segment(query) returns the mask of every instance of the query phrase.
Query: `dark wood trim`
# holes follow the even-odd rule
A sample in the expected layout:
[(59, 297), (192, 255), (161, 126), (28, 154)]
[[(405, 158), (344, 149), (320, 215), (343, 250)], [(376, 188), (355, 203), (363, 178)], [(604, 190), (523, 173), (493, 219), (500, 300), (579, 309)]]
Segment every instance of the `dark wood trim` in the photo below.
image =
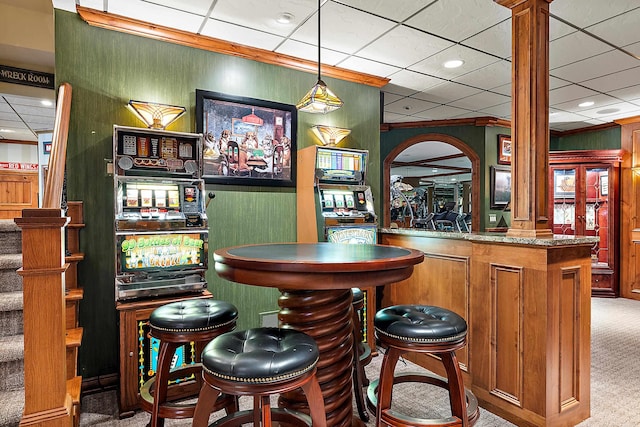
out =
[(37, 145), (38, 141), (17, 140), (7, 139), (0, 139), (1, 144), (2, 143), (10, 144), (29, 145)]
[(589, 132), (601, 131), (606, 129), (618, 127), (620, 125), (616, 122), (610, 122), (612, 123), (607, 123), (576, 129), (564, 131), (550, 131), (550, 135), (554, 137), (564, 137), (572, 135), (581, 134)]
[(625, 125), (637, 123), (640, 123), (640, 115), (638, 116), (633, 116), (631, 117), (614, 120), (614, 123), (621, 125)]
[(507, 120), (490, 117), (479, 117), (475, 118), (449, 119), (443, 120), (421, 121), (412, 122), (390, 123), (383, 123), (380, 128), (381, 132), (384, 132), (396, 129), (402, 129), (430, 127), (455, 126), (477, 126), (481, 127), (500, 126), (510, 128), (511, 126), (511, 122)]
[[(82, 19), (90, 25), (106, 29), (191, 47), (234, 56), (289, 68), (311, 73), (317, 73), (317, 62), (298, 58), (265, 50), (233, 43), (226, 41), (145, 22), (76, 5), (76, 10)], [(322, 69), (322, 75), (380, 88), (388, 83), (390, 79), (323, 64)]]
[(565, 151), (550, 151), (550, 164), (565, 163), (571, 163), (580, 162), (584, 163), (591, 162), (595, 163), (610, 162), (622, 162), (626, 150), (569, 150)]

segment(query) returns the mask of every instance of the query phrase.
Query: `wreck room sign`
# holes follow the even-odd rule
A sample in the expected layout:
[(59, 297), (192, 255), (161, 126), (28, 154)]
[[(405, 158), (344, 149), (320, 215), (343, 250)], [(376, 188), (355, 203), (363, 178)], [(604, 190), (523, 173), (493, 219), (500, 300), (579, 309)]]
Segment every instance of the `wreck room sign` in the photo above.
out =
[(4, 65), (0, 65), (0, 81), (17, 84), (44, 88), (49, 89), (54, 89), (54, 75), (55, 74), (12, 67)]

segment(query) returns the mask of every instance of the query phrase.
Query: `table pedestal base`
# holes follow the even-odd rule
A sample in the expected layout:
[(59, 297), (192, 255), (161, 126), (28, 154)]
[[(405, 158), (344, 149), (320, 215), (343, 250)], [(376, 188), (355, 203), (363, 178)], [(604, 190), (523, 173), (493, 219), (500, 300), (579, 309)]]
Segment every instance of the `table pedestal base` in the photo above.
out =
[[(352, 348), (353, 344), (351, 307), (352, 295), (350, 289), (332, 290), (297, 291), (281, 289), (279, 320), (282, 327), (289, 327), (306, 333), (315, 339), (320, 351), (320, 357), (317, 366), (317, 375), (324, 398), (328, 426), (337, 427), (349, 427), (354, 425), (352, 401), (352, 366), (353, 361)], [(280, 406), (303, 411), (306, 404), (303, 393), (297, 391), (281, 395), (279, 402)]]

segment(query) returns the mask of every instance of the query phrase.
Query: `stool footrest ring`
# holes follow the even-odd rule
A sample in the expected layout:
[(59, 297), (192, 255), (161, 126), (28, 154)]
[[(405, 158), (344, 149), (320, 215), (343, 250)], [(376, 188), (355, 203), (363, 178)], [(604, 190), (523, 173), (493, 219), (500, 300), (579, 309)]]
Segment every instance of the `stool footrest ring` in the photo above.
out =
[[(312, 426), (312, 421), (310, 416), (300, 412), (279, 408), (271, 408), (272, 420), (293, 425), (302, 425), (310, 427)], [(251, 410), (244, 410), (230, 414), (210, 424), (209, 427), (235, 427), (250, 423), (253, 423), (254, 412)]]
[[(386, 422), (389, 421), (396, 423), (392, 425), (400, 425), (403, 423), (415, 426), (457, 426), (461, 425), (461, 420), (456, 417), (451, 416), (446, 418), (436, 419), (425, 419), (412, 417), (405, 414), (401, 414), (391, 409), (383, 410), (382, 417), (382, 421)], [(421, 372), (412, 372), (408, 373), (396, 374), (394, 377), (394, 385), (409, 382), (414, 382), (425, 383), (447, 389), (449, 384), (444, 378), (433, 374)], [(467, 414), (470, 425), (473, 425), (479, 416), (479, 409), (477, 399), (470, 390), (465, 387), (465, 394), (467, 402)], [(377, 403), (377, 393), (379, 378), (371, 382), (367, 390), (367, 405), (370, 411), (375, 414)]]

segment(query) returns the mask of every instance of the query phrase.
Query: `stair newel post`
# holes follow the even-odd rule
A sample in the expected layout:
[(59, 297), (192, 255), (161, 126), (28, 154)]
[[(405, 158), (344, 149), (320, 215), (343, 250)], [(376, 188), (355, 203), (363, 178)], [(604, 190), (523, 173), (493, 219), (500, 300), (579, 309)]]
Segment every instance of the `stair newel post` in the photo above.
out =
[(65, 227), (69, 221), (60, 209), (24, 209), (22, 218), (16, 218), (15, 222), (22, 230), (22, 245), (23, 267), (17, 271), (23, 280), (24, 318), (24, 364), (25, 408), (20, 425), (59, 426), (71, 426), (73, 421), (72, 399), (67, 390), (65, 334), (65, 272), (68, 266), (65, 262)]

